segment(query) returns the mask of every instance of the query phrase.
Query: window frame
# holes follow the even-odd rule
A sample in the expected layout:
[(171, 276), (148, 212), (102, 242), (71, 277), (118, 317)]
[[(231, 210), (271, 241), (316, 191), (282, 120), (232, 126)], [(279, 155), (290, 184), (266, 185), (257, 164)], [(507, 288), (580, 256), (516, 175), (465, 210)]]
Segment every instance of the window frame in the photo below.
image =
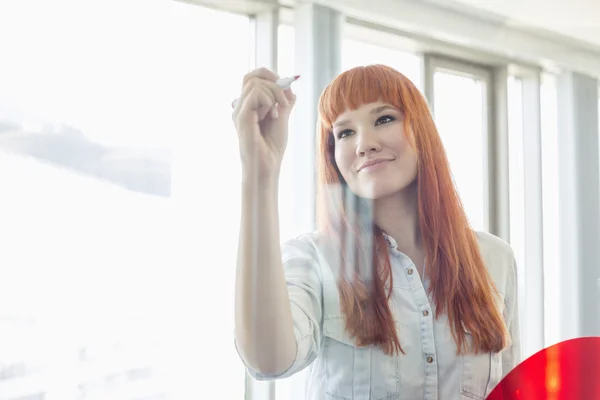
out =
[(482, 117), (484, 130), (483, 134), (483, 154), (484, 182), (484, 229), (493, 233), (493, 224), (490, 219), (494, 211), (494, 195), (497, 184), (493, 171), (495, 159), (494, 155), (496, 150), (494, 138), (495, 134), (495, 128), (493, 115), (494, 109), (495, 88), (494, 81), (494, 72), (492, 68), (479, 64), (435, 54), (425, 53), (423, 63), (424, 92), (433, 115), (435, 115), (435, 89), (434, 78), (436, 72), (448, 73), (475, 79), (483, 83), (484, 92), (482, 96), (483, 105), (482, 110)]

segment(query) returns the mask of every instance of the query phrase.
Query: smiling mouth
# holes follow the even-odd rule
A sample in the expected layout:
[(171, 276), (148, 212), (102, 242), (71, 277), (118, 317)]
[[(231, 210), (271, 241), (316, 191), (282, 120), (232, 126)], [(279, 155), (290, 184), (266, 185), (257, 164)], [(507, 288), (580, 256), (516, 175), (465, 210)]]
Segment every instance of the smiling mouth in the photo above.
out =
[(359, 170), (359, 172), (364, 171), (366, 172), (375, 171), (385, 167), (385, 166), (393, 160), (386, 159), (384, 160), (379, 160), (373, 163), (363, 167)]

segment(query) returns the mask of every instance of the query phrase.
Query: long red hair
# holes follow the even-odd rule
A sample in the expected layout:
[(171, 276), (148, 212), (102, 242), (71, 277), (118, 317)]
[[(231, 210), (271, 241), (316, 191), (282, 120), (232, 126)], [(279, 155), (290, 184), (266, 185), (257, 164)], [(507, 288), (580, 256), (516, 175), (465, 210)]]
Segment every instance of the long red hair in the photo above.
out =
[[(332, 133), (332, 125), (338, 116), (347, 109), (353, 110), (367, 103), (381, 101), (392, 105), (404, 113), (404, 131), (418, 158), (416, 183), (417, 187), (419, 221), (427, 264), (426, 273), (430, 279), (430, 289), (436, 309), (436, 318), (445, 313), (448, 318), (452, 335), (460, 354), (470, 351), (477, 353), (498, 352), (507, 346), (508, 335), (501, 313), (495, 305), (496, 289), (481, 256), (475, 234), (469, 224), (453, 181), (443, 145), (424, 97), (409, 79), (394, 69), (381, 65), (357, 67), (343, 73), (333, 80), (320, 96), (319, 107), (317, 167), (318, 190), (317, 213), (319, 229), (327, 233), (340, 246), (338, 283), (341, 311), (345, 317), (346, 329), (359, 346), (378, 345), (388, 354), (404, 353), (397, 332), (395, 321), (389, 305), (393, 287), (391, 265), (383, 232), (372, 221), (367, 200), (359, 198), (350, 191), (337, 168), (334, 157), (335, 144)], [(469, 346), (465, 329), (473, 338)]]

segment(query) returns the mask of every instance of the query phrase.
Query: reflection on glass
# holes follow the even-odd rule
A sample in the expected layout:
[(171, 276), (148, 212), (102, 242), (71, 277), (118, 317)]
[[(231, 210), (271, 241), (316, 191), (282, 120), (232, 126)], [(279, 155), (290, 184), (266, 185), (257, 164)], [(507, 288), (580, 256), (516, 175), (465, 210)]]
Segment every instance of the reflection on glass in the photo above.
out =
[(437, 71), (434, 76), (434, 100), (435, 120), (444, 144), (457, 188), (466, 212), (473, 229), (483, 231), (487, 230), (485, 222), (485, 209), (486, 205), (485, 182), (486, 177), (485, 162), (484, 135), (487, 130), (484, 116), (485, 98), (485, 83), (475, 79)]
[[(239, 182), (239, 158), (229, 105), (239, 90), (239, 78), (247, 72), (250, 44), (238, 38), (248, 36), (249, 18), (172, 1), (146, 0), (87, 2), (59, 0), (51, 1), (0, 2), (0, 189), (2, 193), (0, 217), (0, 400), (28, 398), (65, 399), (175, 399), (200, 398), (217, 389), (222, 398), (244, 398), (244, 369), (232, 345), (235, 251), (236, 233), (227, 228), (238, 224), (239, 202), (238, 186), (223, 183)], [(221, 350), (218, 365), (227, 364), (227, 374), (214, 374), (212, 361), (206, 359), (207, 343)], [(219, 54), (219, 62), (207, 62), (213, 54)], [(221, 90), (206, 90), (217, 81)], [(218, 41), (203, 40), (208, 37), (219, 37)], [(205, 321), (214, 321), (208, 329)]]

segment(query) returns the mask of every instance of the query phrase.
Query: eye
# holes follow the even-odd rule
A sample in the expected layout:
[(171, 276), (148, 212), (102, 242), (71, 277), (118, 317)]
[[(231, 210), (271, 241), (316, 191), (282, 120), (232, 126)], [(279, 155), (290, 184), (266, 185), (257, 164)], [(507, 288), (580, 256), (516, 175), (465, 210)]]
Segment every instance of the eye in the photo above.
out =
[(352, 130), (347, 129), (342, 131), (341, 131), (337, 133), (337, 137), (338, 139), (342, 139), (347, 136), (351, 134), (352, 132)]
[(396, 119), (392, 116), (386, 115), (378, 118), (375, 123), (376, 126), (382, 123), (388, 123), (393, 121)]

